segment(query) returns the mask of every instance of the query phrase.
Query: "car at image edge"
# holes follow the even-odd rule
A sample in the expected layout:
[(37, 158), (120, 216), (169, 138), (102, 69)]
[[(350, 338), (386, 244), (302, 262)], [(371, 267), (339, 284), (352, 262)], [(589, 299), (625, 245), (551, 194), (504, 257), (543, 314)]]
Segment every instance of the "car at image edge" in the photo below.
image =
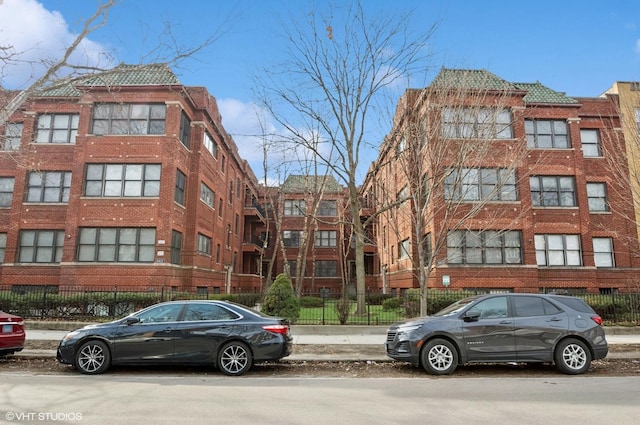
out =
[(592, 360), (606, 358), (608, 347), (600, 316), (583, 300), (575, 297), (546, 294), (529, 294), (511, 293), (474, 296), (457, 301), (434, 315), (409, 320), (392, 325), (388, 330), (385, 345), (387, 355), (396, 360), (409, 362), (415, 366), (421, 366), (430, 374), (439, 375), (452, 374), (459, 365), (471, 363), (553, 363), (564, 374), (580, 374), (588, 371)]
[(23, 350), (25, 342), (25, 326), (23, 318), (0, 310), (0, 357), (12, 354)]
[(292, 339), (287, 319), (268, 316), (244, 306), (230, 302), (205, 300), (173, 301), (156, 304), (131, 314), (121, 319), (107, 323), (90, 325), (69, 333), (60, 341), (57, 351), (57, 360), (61, 363), (71, 365), (84, 374), (97, 374), (105, 372), (111, 365), (200, 364), (209, 364), (216, 367), (226, 375), (237, 376), (244, 374), (257, 362), (278, 360), (289, 355), (292, 349)]

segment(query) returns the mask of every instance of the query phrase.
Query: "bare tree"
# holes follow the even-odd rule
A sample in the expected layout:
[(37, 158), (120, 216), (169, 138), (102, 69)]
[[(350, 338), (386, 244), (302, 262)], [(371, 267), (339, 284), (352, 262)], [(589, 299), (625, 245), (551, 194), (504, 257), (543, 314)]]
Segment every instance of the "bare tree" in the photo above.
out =
[[(30, 98), (43, 89), (55, 89), (83, 79), (92, 74), (99, 73), (103, 76), (123, 71), (118, 67), (102, 66), (98, 64), (75, 63), (70, 60), (83, 41), (88, 38), (90, 34), (108, 25), (108, 17), (110, 10), (118, 5), (119, 0), (105, 0), (99, 3), (94, 14), (85, 21), (81, 30), (75, 38), (65, 49), (61, 57), (54, 59), (42, 59), (39, 64), (44, 68), (43, 74), (38, 77), (26, 88), (12, 93), (0, 109), (0, 127), (3, 127), (11, 115)], [(170, 23), (166, 24), (164, 32), (160, 35), (158, 44), (145, 55), (145, 62), (137, 65), (141, 68), (163, 64), (176, 66), (188, 58), (192, 58), (219, 39), (226, 31), (231, 20), (227, 19), (214, 29), (207, 38), (197, 45), (185, 47), (178, 44), (173, 33)], [(0, 50), (0, 64), (17, 63), (22, 61), (20, 53), (15, 51), (11, 45), (1, 45)]]
[(383, 145), (380, 157), (368, 182), (382, 207), (378, 212), (383, 228), (385, 244), (391, 244), (391, 252), (383, 255), (384, 269), (388, 268), (388, 262), (405, 262), (402, 268), (411, 270), (420, 287), (420, 315), (427, 315), (427, 292), (429, 277), (448, 241), (460, 229), (473, 230), (473, 234), (485, 239), (485, 244), (501, 246), (506, 233), (523, 214), (525, 209), (504, 208), (504, 202), (517, 201), (517, 168), (522, 165), (527, 153), (525, 140), (513, 141), (510, 101), (514, 88), (506, 83), (502, 89), (496, 89), (495, 79), (488, 73), (442, 71), (430, 86), (425, 89), (407, 91), (399, 103), (393, 130)]
[[(316, 11), (309, 14), (307, 20), (294, 22), (286, 29), (289, 49), (287, 57), (281, 68), (266, 71), (269, 81), (262, 96), (263, 105), (290, 134), (290, 143), (302, 146), (315, 154), (328, 170), (347, 188), (351, 223), (355, 239), (357, 314), (365, 314), (365, 267), (364, 263), (365, 229), (360, 218), (361, 206), (359, 171), (361, 158), (373, 134), (369, 128), (379, 103), (396, 85), (416, 71), (423, 73), (427, 70), (428, 42), (436, 26), (427, 27), (423, 33), (415, 35), (407, 33), (407, 21), (411, 19), (411, 13), (393, 16), (387, 12), (373, 17), (368, 16), (361, 4), (356, 2), (338, 10), (332, 10), (325, 15)], [(309, 128), (319, 129), (321, 144), (307, 137)]]

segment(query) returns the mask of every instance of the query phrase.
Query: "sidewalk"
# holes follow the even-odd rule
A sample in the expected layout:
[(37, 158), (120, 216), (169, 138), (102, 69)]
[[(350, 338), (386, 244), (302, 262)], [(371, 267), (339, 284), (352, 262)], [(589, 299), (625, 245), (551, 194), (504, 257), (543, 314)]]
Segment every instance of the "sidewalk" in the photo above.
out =
[[(285, 359), (296, 361), (392, 361), (386, 354), (384, 348), (387, 326), (314, 326), (298, 325), (292, 327), (291, 333), (293, 337), (294, 347), (293, 353)], [(608, 358), (617, 359), (640, 359), (640, 328), (616, 328), (605, 329), (610, 349)], [(27, 348), (15, 355), (21, 356), (44, 357), (55, 357), (55, 348), (57, 344), (66, 334), (68, 330), (27, 329), (27, 347), (34, 345), (52, 347), (44, 349)], [(77, 324), (57, 325), (72, 330), (81, 327)], [(630, 345), (635, 347), (622, 350), (616, 349), (617, 345)], [(37, 328), (46, 325), (32, 325)]]

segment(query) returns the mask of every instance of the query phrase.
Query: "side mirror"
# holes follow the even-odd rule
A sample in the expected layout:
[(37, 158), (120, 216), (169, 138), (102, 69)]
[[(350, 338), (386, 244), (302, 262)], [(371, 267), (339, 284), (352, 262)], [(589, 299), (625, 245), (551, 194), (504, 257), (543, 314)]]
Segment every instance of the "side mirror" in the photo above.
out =
[(128, 316), (130, 317), (126, 317), (123, 323), (128, 326), (140, 322), (140, 320), (138, 317), (132, 316)]
[(480, 311), (468, 310), (463, 316), (463, 320), (469, 322), (473, 321), (477, 321), (480, 317), (481, 314)]

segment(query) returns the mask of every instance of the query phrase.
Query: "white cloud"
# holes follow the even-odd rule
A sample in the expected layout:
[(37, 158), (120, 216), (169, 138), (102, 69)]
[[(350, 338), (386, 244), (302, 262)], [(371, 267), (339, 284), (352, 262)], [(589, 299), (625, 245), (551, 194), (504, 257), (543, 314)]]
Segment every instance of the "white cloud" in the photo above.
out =
[(640, 55), (640, 40), (636, 40), (636, 45), (635, 49), (636, 53), (639, 53)]
[(263, 135), (273, 134), (276, 128), (268, 121), (267, 114), (254, 103), (244, 103), (236, 99), (226, 98), (228, 99), (217, 99), (218, 107), (221, 114), (224, 128), (233, 138), (238, 148), (240, 155), (250, 163), (257, 174), (259, 170), (255, 169), (254, 164), (261, 164), (263, 157)]
[[(73, 41), (77, 35), (72, 32), (60, 12), (47, 10), (43, 5), (35, 0), (2, 0), (0, 4), (0, 47), (9, 48), (12, 55), (10, 62), (2, 64), (1, 73), (3, 87), (13, 89), (25, 88), (30, 83), (42, 75), (47, 63), (57, 62), (62, 56), (65, 50)], [(86, 38), (78, 47), (70, 62), (90, 66), (100, 63), (104, 65), (109, 62), (106, 48)]]

